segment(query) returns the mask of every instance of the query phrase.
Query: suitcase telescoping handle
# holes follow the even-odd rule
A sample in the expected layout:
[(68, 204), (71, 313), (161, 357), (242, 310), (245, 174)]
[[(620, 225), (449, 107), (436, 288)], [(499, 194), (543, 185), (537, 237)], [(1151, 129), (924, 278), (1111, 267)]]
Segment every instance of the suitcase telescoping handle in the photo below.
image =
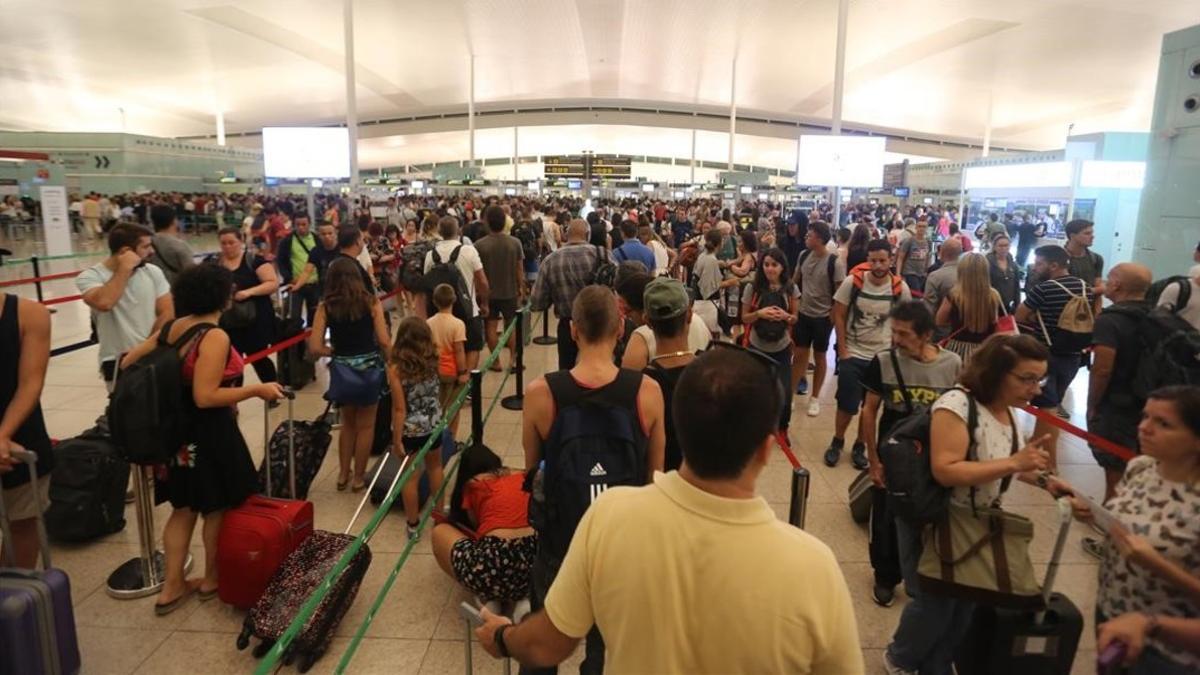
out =
[[(1045, 579), (1042, 588), (1044, 606), (1049, 606), (1050, 601), (1061, 558), (1064, 552), (1070, 528), (1073, 518), (1071, 503), (1069, 497), (1062, 497), (1056, 500), (1056, 505), (1059, 517), (1060, 525), (1051, 558), (1049, 562)], [(1038, 622), (1040, 623), (1042, 618), (1039, 613)]]
[[(349, 534), (355, 522), (364, 508), (388, 461), (392, 459), (392, 452), (385, 452), (377, 470), (374, 475), (351, 519), (344, 531), (344, 534)], [(388, 490), (388, 495), (393, 490), (403, 473), (409, 461), (410, 457), (406, 454), (403, 458), (400, 466), (393, 477)], [(429, 451), (434, 451), (433, 447)], [(440, 447), (436, 449), (440, 452)]]
[[(283, 394), (287, 400), (288, 430), (288, 455), (290, 498), (297, 500), (294, 447), (294, 405), (295, 393), (291, 388), (283, 387)], [(270, 403), (264, 400), (264, 430), (263, 443), (264, 461), (266, 472), (266, 496), (273, 496), (270, 454)]]
[[(50, 569), (51, 565), (49, 544), (43, 520), (43, 506), (41, 493), (37, 488), (36, 453), (27, 450), (20, 446), (13, 444), (11, 451), (11, 456), (26, 463), (29, 468), (31, 486), (36, 514), (36, 526), (41, 557), (45, 569)], [(7, 559), (14, 566), (16, 562), (15, 548), (10, 527), (10, 523), (3, 499), (3, 490), (0, 486), (0, 534), (3, 538), (3, 551)]]

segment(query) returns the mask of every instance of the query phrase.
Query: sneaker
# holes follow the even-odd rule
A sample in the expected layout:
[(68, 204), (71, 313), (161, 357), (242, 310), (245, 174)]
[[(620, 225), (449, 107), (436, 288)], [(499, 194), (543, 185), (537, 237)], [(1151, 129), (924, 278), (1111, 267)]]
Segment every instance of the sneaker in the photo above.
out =
[(875, 583), (873, 587), (872, 596), (873, 601), (878, 605), (882, 607), (889, 607), (894, 603), (895, 592), (893, 587), (882, 585)]
[(807, 415), (811, 417), (815, 417), (819, 415), (820, 411), (820, 403), (816, 398), (811, 398), (807, 408)]
[(1055, 408), (1055, 415), (1060, 418), (1069, 420), (1071, 418), (1071, 414), (1062, 406), (1060, 405)]
[(808, 382), (806, 378), (801, 378), (797, 386), (795, 391), (796, 395), (801, 396), (806, 395), (808, 391)]
[(855, 442), (852, 447), (852, 463), (855, 468), (859, 470), (863, 470), (867, 469), (869, 465), (864, 444), (860, 442)]
[(1085, 553), (1099, 560), (1103, 560), (1105, 555), (1105, 545), (1104, 541), (1096, 537), (1084, 537), (1081, 541), (1081, 547)]
[(894, 664), (889, 656), (887, 649), (885, 649), (882, 656), (883, 660), (884, 670), (887, 675), (918, 675), (918, 671), (914, 670), (906, 670)]
[(832, 467), (836, 466), (840, 458), (841, 453), (845, 442), (841, 439), (834, 438), (825, 452), (823, 459), (827, 466)]
[(406, 533), (407, 537), (410, 541), (414, 541), (420, 539), (419, 523), (416, 525), (406, 523)]

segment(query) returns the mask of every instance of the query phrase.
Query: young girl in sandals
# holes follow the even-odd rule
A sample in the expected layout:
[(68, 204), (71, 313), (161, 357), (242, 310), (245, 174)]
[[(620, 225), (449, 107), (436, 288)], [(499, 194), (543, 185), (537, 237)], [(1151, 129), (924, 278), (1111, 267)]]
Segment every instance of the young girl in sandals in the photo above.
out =
[[(407, 317), (400, 324), (391, 350), (387, 372), (388, 382), (392, 393), (393, 417), (393, 451), (399, 459), (404, 454), (414, 455), (425, 445), (442, 415), (439, 397), (438, 354), (433, 342), (432, 332), (425, 321), (416, 317)], [(411, 477), (404, 485), (402, 496), (409, 539), (416, 539), (419, 535), (417, 529), (420, 507), (418, 499), (418, 474)], [(430, 493), (436, 495), (444, 478), (439, 444), (425, 455), (423, 467), (428, 474)]]

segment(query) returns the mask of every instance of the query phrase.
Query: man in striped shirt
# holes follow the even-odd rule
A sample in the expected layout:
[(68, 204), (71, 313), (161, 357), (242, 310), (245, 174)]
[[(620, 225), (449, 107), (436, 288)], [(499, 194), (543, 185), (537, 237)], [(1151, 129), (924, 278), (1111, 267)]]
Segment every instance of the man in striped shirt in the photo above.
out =
[[(1054, 411), (1061, 417), (1070, 418), (1062, 406), (1062, 401), (1081, 364), (1083, 348), (1091, 344), (1091, 333), (1061, 330), (1059, 324), (1065, 307), (1074, 297), (1085, 296), (1089, 305), (1094, 306), (1095, 300), (1092, 282), (1073, 275), (1069, 271), (1070, 257), (1066, 249), (1057, 245), (1047, 245), (1035, 249), (1034, 273), (1044, 280), (1029, 289), (1024, 300), (1014, 313), (1017, 322), (1031, 328), (1032, 333), (1047, 344), (1051, 352), (1046, 379), (1041, 392), (1031, 403), (1037, 407)], [(1045, 447), (1049, 449), (1051, 469), (1056, 467), (1058, 429), (1040, 420), (1035, 425), (1034, 438), (1049, 434), (1052, 440)]]

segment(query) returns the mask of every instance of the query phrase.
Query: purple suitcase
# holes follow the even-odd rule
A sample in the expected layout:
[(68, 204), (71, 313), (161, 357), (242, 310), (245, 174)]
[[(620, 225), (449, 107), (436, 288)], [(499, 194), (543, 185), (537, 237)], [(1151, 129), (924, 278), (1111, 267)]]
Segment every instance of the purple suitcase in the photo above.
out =
[[(63, 571), (51, 568), (45, 528), (40, 516), (42, 506), (38, 495), (38, 532), (44, 571), (0, 567), (0, 675), (73, 675), (80, 671), (81, 666), (68, 577)], [(3, 531), (5, 553), (11, 560), (13, 553), (7, 516), (0, 498), (0, 527)], [(13, 455), (29, 464), (31, 475), (36, 475), (36, 455), (23, 450), (14, 450)]]

